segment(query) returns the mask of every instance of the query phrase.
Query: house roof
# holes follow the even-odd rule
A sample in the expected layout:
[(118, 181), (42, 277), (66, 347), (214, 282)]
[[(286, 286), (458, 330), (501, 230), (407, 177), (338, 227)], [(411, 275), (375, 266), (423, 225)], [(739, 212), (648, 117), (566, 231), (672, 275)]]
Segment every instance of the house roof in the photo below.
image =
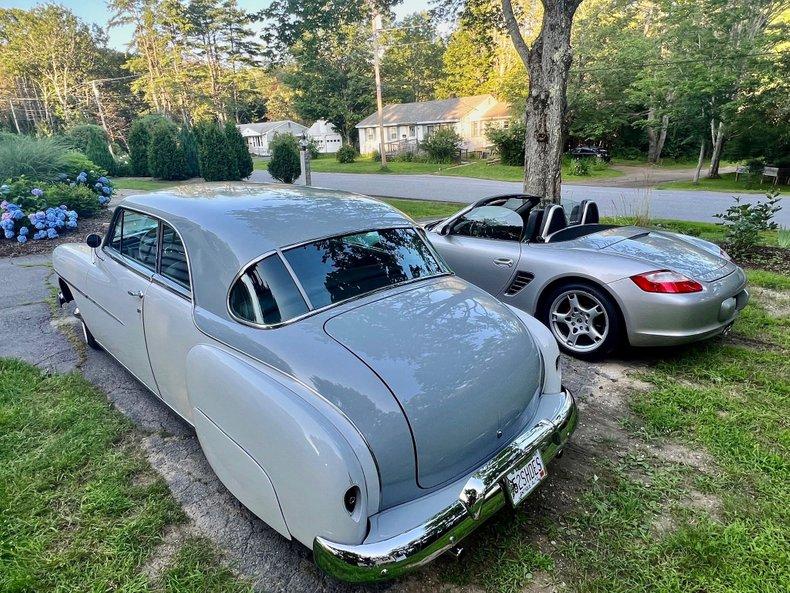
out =
[(481, 119), (506, 119), (512, 116), (510, 105), (499, 101), (495, 104), (481, 116)]
[(310, 126), (307, 133), (311, 136), (321, 136), (325, 135), (338, 134), (334, 126), (329, 122), (323, 119), (319, 119)]
[[(430, 101), (386, 105), (383, 109), (383, 125), (434, 123), (458, 121), (468, 113), (485, 101), (494, 98), (489, 94), (454, 98)], [(357, 124), (356, 128), (372, 127), (378, 125), (377, 113), (373, 113)]]
[(252, 136), (260, 136), (284, 126), (291, 128), (295, 128), (299, 132), (307, 131), (307, 127), (291, 120), (281, 120), (279, 121), (271, 121), (258, 123), (238, 124), (236, 125), (243, 137)]

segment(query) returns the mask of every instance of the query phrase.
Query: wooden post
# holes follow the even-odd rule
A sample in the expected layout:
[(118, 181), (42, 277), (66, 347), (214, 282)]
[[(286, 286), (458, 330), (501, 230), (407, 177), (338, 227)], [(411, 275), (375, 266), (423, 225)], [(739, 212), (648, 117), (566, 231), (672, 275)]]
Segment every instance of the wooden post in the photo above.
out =
[(373, 36), (373, 54), (377, 107), (377, 112), (381, 166), (382, 168), (387, 166), (386, 154), (383, 124), (383, 110), (382, 93), (380, 71), (380, 63), (378, 33), (381, 26), (381, 16), (374, 10), (372, 22)]

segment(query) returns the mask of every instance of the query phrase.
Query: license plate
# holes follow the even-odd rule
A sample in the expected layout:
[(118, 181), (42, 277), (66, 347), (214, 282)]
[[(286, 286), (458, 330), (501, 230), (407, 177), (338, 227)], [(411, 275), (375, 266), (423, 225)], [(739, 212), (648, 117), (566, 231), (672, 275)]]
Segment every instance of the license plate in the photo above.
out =
[(543, 479), (547, 476), (547, 472), (539, 452), (536, 452), (531, 459), (521, 466), (507, 474), (504, 481), (513, 506), (517, 505), (532, 492)]

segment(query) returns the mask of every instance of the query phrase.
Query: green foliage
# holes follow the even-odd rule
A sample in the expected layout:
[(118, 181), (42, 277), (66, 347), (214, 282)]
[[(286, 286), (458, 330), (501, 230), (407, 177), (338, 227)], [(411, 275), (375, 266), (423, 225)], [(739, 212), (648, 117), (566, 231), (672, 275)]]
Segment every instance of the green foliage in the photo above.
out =
[(115, 162), (109, 150), (106, 138), (94, 136), (89, 139), (85, 152), (86, 157), (96, 165), (112, 175), (116, 175), (116, 167)]
[(421, 142), (420, 148), (425, 151), (432, 162), (439, 163), (448, 163), (458, 158), (459, 150), (462, 140), (461, 136), (452, 128), (448, 127), (443, 127), (436, 130), (427, 138)]
[(336, 160), (340, 163), (353, 163), (357, 155), (354, 147), (349, 144), (343, 144), (338, 150), (335, 155)]
[(725, 228), (725, 245), (731, 255), (736, 258), (748, 255), (760, 241), (760, 233), (769, 230), (776, 229), (777, 225), (773, 220), (774, 214), (782, 208), (778, 205), (779, 199), (778, 194), (768, 194), (766, 201), (759, 201), (754, 204), (748, 203), (741, 203), (740, 197), (734, 197), (735, 204), (729, 207), (725, 213), (714, 214), (716, 218), (722, 219), (722, 224)]
[(193, 132), (186, 126), (181, 126), (179, 132), (178, 141), (184, 154), (185, 164), (185, 174), (187, 178), (196, 177), (200, 175), (199, 157), (197, 141)]
[(308, 138), (307, 143), (307, 150), (309, 154), (311, 159), (316, 159), (320, 157), (319, 147), (317, 143), (314, 138)]
[(486, 135), (489, 140), (496, 147), (496, 151), (503, 165), (520, 166), (524, 166), (525, 152), (525, 136), (526, 130), (523, 120), (511, 120), (507, 128), (489, 127), (486, 131)]
[[(234, 171), (230, 164), (236, 162), (236, 155), (231, 152), (222, 128), (215, 122), (202, 122), (194, 128), (198, 143), (201, 175), (207, 181), (220, 181), (233, 179)], [(235, 178), (238, 178), (238, 168), (236, 164)]]
[(99, 213), (101, 209), (97, 194), (88, 187), (84, 185), (78, 185), (74, 187), (64, 183), (55, 183), (43, 187), (44, 193), (43, 197), (44, 203), (44, 207), (56, 207), (65, 204), (68, 210), (75, 210), (80, 217), (92, 217)]
[(591, 159), (587, 158), (570, 158), (568, 161), (568, 169), (571, 175), (578, 176), (589, 176), (591, 171)]
[(130, 159), (129, 163), (132, 175), (137, 176), (149, 176), (148, 163), (148, 145), (150, 141), (150, 136), (148, 128), (143, 119), (137, 119), (132, 123), (127, 141), (128, 142)]
[(289, 134), (277, 134), (270, 144), (271, 150), (271, 159), (268, 164), (268, 172), (276, 179), (284, 183), (293, 183), (301, 174), (301, 168), (298, 143), (295, 137)]
[(99, 125), (93, 124), (78, 124), (68, 129), (65, 135), (66, 139), (72, 148), (84, 153), (92, 139), (96, 138), (106, 142), (106, 135), (104, 130)]
[(84, 155), (83, 153), (71, 150), (67, 153), (65, 163), (61, 171), (68, 177), (72, 179), (76, 178), (83, 171), (95, 178), (108, 174), (108, 171), (99, 167)]
[(53, 180), (65, 169), (69, 156), (69, 146), (63, 139), (51, 138), (35, 138), (30, 136), (6, 133), (1, 133), (0, 138), (0, 178), (14, 178), (24, 175), (31, 179), (42, 180)]
[(252, 158), (249, 151), (246, 140), (244, 139), (236, 125), (232, 122), (228, 121), (225, 126), (225, 134), (229, 149), (233, 157), (232, 159), (235, 164), (235, 169), (234, 171), (236, 179), (245, 179), (251, 175), (254, 168)]
[(178, 141), (178, 129), (174, 124), (161, 122), (153, 127), (150, 133), (150, 140), (148, 148), (148, 169), (152, 177), (165, 180), (175, 180), (187, 178), (187, 166), (183, 150)]

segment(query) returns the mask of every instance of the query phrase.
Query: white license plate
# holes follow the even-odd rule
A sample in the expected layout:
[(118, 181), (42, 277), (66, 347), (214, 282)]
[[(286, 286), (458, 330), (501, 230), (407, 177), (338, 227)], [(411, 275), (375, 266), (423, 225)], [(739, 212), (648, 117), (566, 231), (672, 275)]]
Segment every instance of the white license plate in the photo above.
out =
[(532, 492), (543, 479), (547, 476), (547, 472), (539, 452), (536, 452), (531, 459), (521, 466), (506, 475), (504, 482), (509, 494), (513, 506), (517, 505)]

